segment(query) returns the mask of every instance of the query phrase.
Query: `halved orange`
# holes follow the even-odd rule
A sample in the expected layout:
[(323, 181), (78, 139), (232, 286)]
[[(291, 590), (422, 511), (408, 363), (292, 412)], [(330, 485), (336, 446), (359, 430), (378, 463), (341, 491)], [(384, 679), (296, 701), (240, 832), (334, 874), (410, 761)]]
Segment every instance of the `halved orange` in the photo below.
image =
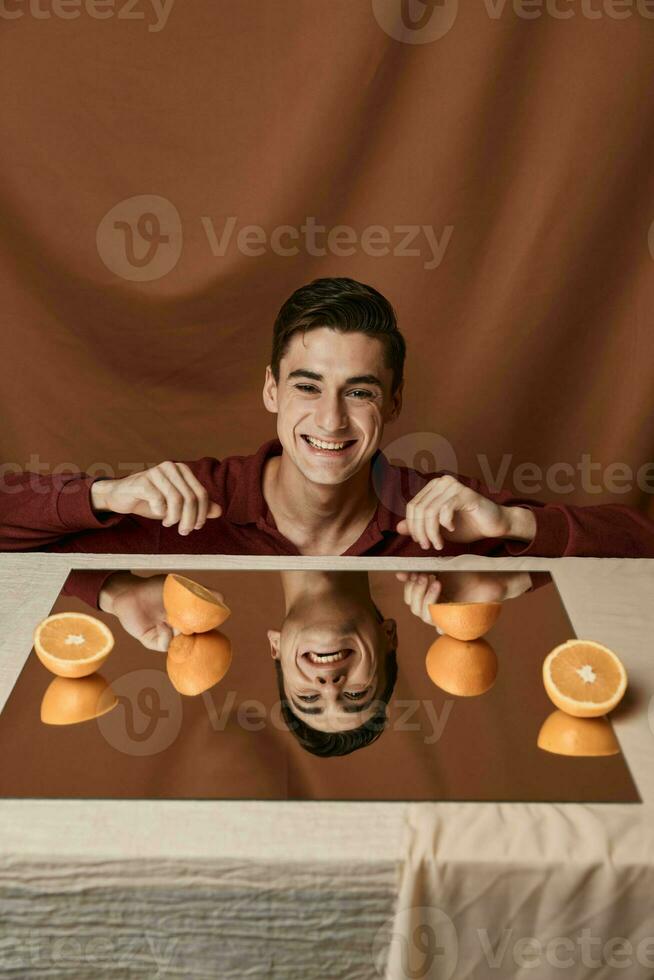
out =
[(105, 662), (114, 645), (114, 637), (109, 627), (95, 617), (84, 613), (72, 612), (61, 612), (48, 617), (35, 627), (33, 642), (36, 654), (47, 669), (61, 677), (77, 678), (92, 674)]
[(118, 702), (116, 695), (106, 680), (99, 673), (79, 678), (56, 677), (50, 683), (42, 699), (40, 715), (42, 723), (51, 725), (70, 725), (99, 717), (114, 708)]
[(433, 623), (445, 634), (463, 641), (473, 640), (482, 636), (494, 625), (500, 614), (502, 606), (502, 602), (452, 602), (429, 604), (429, 610)]
[(209, 631), (221, 625), (230, 615), (230, 609), (219, 600), (212, 591), (184, 576), (170, 573), (165, 580), (163, 590), (163, 601), (169, 625), (187, 635)]
[(538, 747), (545, 751), (555, 754), (569, 756), (590, 757), (611, 756), (619, 753), (620, 748), (610, 723), (606, 717), (579, 718), (557, 709), (546, 718), (541, 727), (537, 741)]
[(228, 671), (232, 658), (231, 643), (223, 633), (213, 630), (188, 636), (183, 634), (176, 635), (169, 645), (166, 667), (169, 678), (174, 687), (180, 694), (192, 696), (198, 695), (212, 687), (222, 679)]
[(454, 695), (466, 697), (477, 696), (484, 693), (492, 687), (496, 679), (498, 667), (497, 656), (488, 642), (482, 639), (470, 641), (462, 641), (444, 634), (432, 643), (426, 657), (426, 670), (433, 683), (443, 690)]
[(575, 639), (558, 646), (548, 654), (543, 664), (543, 681), (548, 695), (555, 706), (570, 715), (583, 718), (599, 717), (613, 710), (621, 700), (627, 688), (627, 676), (625, 668), (616, 654), (606, 647), (594, 641)]

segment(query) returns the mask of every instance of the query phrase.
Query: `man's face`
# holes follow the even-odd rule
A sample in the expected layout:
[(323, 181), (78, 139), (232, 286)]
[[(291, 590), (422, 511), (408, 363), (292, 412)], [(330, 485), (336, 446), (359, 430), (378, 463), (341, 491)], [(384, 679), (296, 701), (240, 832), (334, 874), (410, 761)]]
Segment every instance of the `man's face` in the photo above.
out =
[(362, 468), (379, 447), (385, 423), (397, 417), (401, 407), (401, 391), (391, 394), (392, 372), (384, 363), (384, 349), (381, 341), (361, 333), (346, 333), (324, 326), (305, 332), (299, 331), (292, 336), (287, 351), (280, 364), (280, 377), (277, 385), (268, 366), (264, 388), (264, 403), (269, 411), (278, 414), (277, 429), (284, 451), (306, 478), (316, 483), (333, 485), (342, 483)]
[(386, 683), (386, 659), (389, 652), (397, 647), (396, 625), (393, 620), (378, 621), (372, 602), (364, 603), (347, 595), (326, 597), (317, 602), (310, 596), (305, 603), (297, 603), (287, 616), (280, 631), (270, 630), (268, 634), (273, 658), (279, 660), (283, 675), (285, 691), (294, 712), (313, 728), (328, 732), (340, 732), (360, 727), (377, 713), (379, 706), (377, 701)]

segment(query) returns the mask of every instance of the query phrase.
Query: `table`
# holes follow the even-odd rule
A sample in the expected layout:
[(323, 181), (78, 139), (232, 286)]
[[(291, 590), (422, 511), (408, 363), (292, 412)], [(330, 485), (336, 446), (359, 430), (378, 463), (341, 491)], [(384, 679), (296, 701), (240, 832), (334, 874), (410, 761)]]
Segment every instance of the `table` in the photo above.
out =
[[(292, 803), (0, 800), (0, 972), (13, 965), (19, 975), (97, 977), (101, 971), (124, 977), (185, 977), (366, 978), (515, 976), (546, 977), (648, 977), (654, 976), (654, 672), (654, 561), (609, 559), (491, 559), (463, 556), (450, 559), (414, 559), (412, 569), (476, 568), (550, 570), (555, 577), (576, 631), (619, 649), (629, 673), (635, 703), (613, 722), (643, 800), (642, 805)], [(298, 559), (224, 556), (61, 555), (29, 554), (0, 555), (0, 704), (4, 704), (29, 651), (33, 625), (46, 614), (71, 568), (298, 568)], [(303, 568), (407, 568), (406, 561), (389, 559), (302, 558)]]

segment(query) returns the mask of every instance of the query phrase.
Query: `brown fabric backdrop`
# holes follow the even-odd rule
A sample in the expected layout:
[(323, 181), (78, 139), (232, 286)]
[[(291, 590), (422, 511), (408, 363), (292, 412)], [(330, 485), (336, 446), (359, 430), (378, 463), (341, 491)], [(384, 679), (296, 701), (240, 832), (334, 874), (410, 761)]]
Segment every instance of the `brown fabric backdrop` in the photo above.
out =
[[(25, 467), (106, 464), (119, 474), (166, 459), (249, 452), (274, 434), (274, 420), (261, 406), (260, 392), (275, 312), (292, 288), (319, 275), (349, 275), (377, 286), (395, 303), (409, 347), (404, 415), (384, 439), (431, 431), (450, 440), (462, 472), (483, 477), (476, 455), (486, 453), (493, 471), (507, 452), (517, 462), (577, 464), (583, 452), (604, 465), (617, 460), (636, 467), (653, 457), (654, 266), (647, 235), (654, 216), (653, 20), (637, 10), (618, 20), (593, 0), (600, 16), (591, 20), (576, 2), (559, 6), (573, 12), (571, 19), (519, 17), (508, 4), (444, 0), (432, 17), (457, 16), (447, 34), (426, 43), (405, 43), (383, 27), (402, 0), (176, 0), (163, 27), (150, 1), (90, 8), (7, 0), (0, 22), (1, 78), (0, 262), (2, 461)], [(206, 230), (210, 220), (218, 237), (230, 215), (244, 225), (301, 227), (308, 215), (324, 226), (386, 227), (393, 247), (401, 237), (393, 228), (412, 224), (453, 229), (440, 265), (430, 269), (425, 236), (414, 242), (421, 255), (310, 255), (300, 240), (298, 256), (246, 255), (231, 243), (222, 257), (212, 254)], [(150, 267), (139, 266), (153, 223), (136, 242), (136, 265), (126, 260), (124, 225), (150, 210), (167, 236)], [(579, 487), (559, 500), (597, 503), (612, 496), (586, 493)], [(614, 499), (644, 505), (647, 498), (636, 489)], [(179, 259), (167, 273), (161, 268), (181, 244)], [(158, 199), (120, 204), (144, 194)], [(413, 0), (413, 17), (428, 9)]]

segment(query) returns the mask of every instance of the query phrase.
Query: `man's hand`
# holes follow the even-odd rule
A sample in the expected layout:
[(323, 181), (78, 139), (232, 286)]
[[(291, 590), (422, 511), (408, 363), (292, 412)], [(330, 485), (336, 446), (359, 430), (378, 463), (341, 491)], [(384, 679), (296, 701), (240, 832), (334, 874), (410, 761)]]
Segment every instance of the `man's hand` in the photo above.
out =
[(405, 518), (396, 527), (397, 533), (409, 535), (425, 550), (432, 546), (440, 551), (444, 547), (444, 539), (460, 542), (470, 542), (485, 538), (510, 538), (527, 541), (533, 540), (536, 530), (536, 521), (532, 511), (524, 507), (506, 507), (498, 504), (461, 483), (449, 474), (431, 480), (407, 505)]
[(201, 528), (207, 519), (219, 517), (223, 511), (220, 505), (209, 500), (208, 493), (185, 463), (166, 461), (146, 470), (120, 479), (103, 479), (95, 481), (91, 486), (91, 502), (95, 511), (108, 511), (120, 514), (134, 514), (148, 518), (161, 520), (164, 526), (178, 525), (178, 534), (185, 535)]
[[(99, 595), (99, 605), (101, 609), (117, 617), (124, 630), (137, 639), (148, 649), (162, 652), (166, 651), (174, 635), (178, 634), (179, 630), (173, 629), (167, 621), (163, 600), (163, 586), (167, 575), (163, 574), (146, 577), (137, 576), (129, 572), (116, 572), (107, 579)], [(221, 603), (224, 597), (218, 592), (212, 590)]]

